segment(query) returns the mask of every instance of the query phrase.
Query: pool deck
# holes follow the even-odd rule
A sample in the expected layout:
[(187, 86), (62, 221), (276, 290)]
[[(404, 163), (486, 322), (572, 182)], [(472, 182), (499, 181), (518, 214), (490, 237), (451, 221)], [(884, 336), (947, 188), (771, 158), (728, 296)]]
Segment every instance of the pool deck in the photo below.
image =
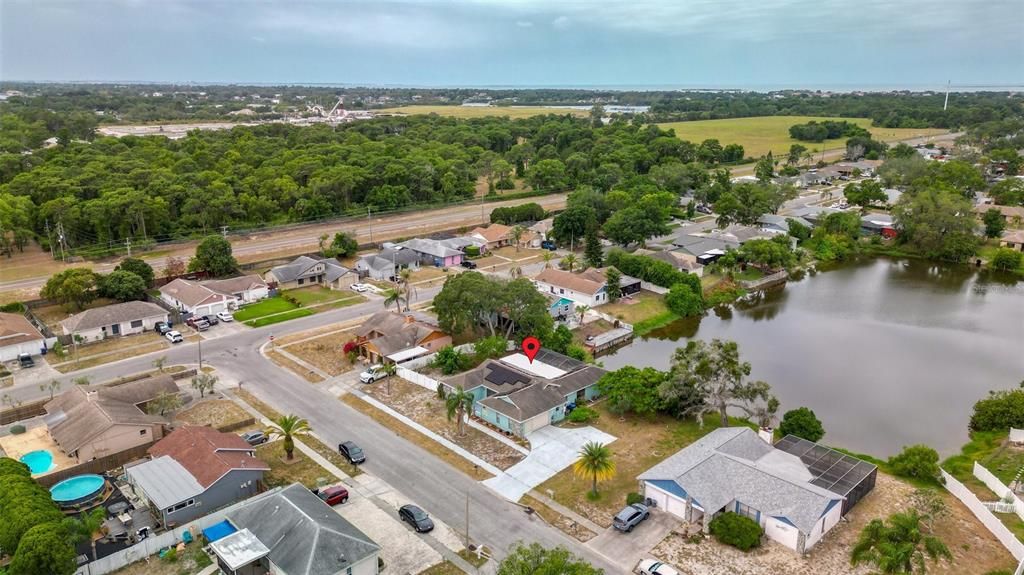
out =
[[(49, 435), (46, 426), (29, 429), (24, 434), (0, 436), (0, 446), (7, 455), (14, 459), (19, 459), (27, 453), (38, 450), (48, 450), (52, 456), (54, 465), (47, 473), (55, 471), (76, 465), (75, 461), (62, 453), (57, 445)], [(35, 475), (38, 476), (45, 475), (46, 473)]]

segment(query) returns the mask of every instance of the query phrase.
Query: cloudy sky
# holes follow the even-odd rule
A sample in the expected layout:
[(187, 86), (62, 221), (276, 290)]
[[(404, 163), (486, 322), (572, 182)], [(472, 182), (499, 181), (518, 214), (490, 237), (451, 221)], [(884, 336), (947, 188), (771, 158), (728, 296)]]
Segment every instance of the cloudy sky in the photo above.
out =
[(958, 85), (1021, 85), (1024, 81), (1024, 0), (254, 0), (0, 0), (0, 80), (68, 80), (316, 83), (433, 86), (621, 86), (822, 87), (835, 86), (936, 87), (949, 80)]

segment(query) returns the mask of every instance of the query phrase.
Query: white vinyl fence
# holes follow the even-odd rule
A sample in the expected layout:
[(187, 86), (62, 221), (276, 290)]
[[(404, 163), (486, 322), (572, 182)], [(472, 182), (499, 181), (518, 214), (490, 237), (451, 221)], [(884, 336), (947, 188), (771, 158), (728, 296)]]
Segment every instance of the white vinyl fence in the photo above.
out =
[[(946, 489), (959, 499), (1000, 542), (1024, 567), (1024, 544), (981, 502), (977, 496), (955, 478), (943, 470), (941, 470)], [(1020, 575), (1022, 570), (1019, 566), (1016, 573)]]
[(994, 493), (1002, 500), (1012, 506), (1012, 512), (1017, 514), (1024, 521), (1024, 502), (1009, 487), (1005, 485), (989, 471), (977, 462), (975, 461), (973, 471), (974, 476), (984, 483), (988, 489)]
[(649, 291), (661, 295), (667, 294), (669, 291), (669, 289), (664, 287), (653, 284), (642, 280), (640, 285), (642, 290)]
[(1024, 443), (1024, 429), (1010, 428), (1009, 441), (1012, 443)]

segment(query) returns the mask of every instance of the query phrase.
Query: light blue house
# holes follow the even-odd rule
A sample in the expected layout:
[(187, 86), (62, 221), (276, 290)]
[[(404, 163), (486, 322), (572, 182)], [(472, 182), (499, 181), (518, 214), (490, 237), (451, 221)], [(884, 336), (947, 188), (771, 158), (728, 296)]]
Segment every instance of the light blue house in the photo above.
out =
[(538, 429), (564, 419), (572, 406), (595, 399), (599, 395), (596, 384), (607, 371), (551, 351), (542, 349), (531, 363), (521, 352), (497, 360), (489, 360), (476, 369), (454, 376), (444, 383), (451, 388), (460, 387), (474, 395), (473, 415), (508, 433), (523, 437)]

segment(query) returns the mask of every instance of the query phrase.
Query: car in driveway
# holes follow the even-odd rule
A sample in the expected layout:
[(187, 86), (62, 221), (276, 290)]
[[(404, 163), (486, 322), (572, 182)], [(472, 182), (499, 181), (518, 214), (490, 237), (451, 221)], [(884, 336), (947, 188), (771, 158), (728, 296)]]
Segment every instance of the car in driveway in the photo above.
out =
[(161, 321), (154, 324), (154, 330), (158, 332), (159, 334), (163, 335), (167, 333), (172, 330), (171, 322), (165, 322)]
[(613, 518), (613, 527), (617, 530), (624, 532), (631, 532), (636, 526), (649, 517), (650, 512), (647, 506), (637, 503), (626, 506)]
[(20, 353), (18, 356), (18, 361), (21, 368), (24, 369), (30, 368), (35, 366), (34, 361), (29, 353)]
[(183, 342), (183, 337), (181, 333), (175, 330), (172, 330), (164, 334), (164, 337), (172, 343), (179, 343)]
[(338, 447), (339, 453), (347, 459), (352, 465), (357, 465), (365, 462), (366, 458), (365, 454), (361, 448), (351, 441), (346, 441), (339, 444)]
[(223, 322), (228, 323), (234, 321), (233, 315), (226, 311), (221, 311), (216, 314), (216, 318)]
[(541, 248), (547, 250), (552, 251), (556, 251), (556, 245), (554, 241), (550, 240), (545, 240), (541, 242)]
[(429, 518), (428, 514), (416, 505), (408, 504), (403, 506), (399, 510), (399, 516), (401, 520), (409, 524), (417, 533), (425, 533), (434, 529), (434, 522)]
[(662, 562), (652, 559), (644, 559), (638, 564), (637, 571), (640, 575), (679, 575), (679, 571), (672, 567)]
[(210, 325), (202, 316), (194, 316), (187, 319), (185, 323), (190, 327), (194, 328), (198, 331), (205, 331), (209, 329)]
[(256, 445), (260, 445), (268, 441), (267, 435), (262, 431), (255, 430), (243, 433), (241, 436), (247, 443), (254, 446)]
[(210, 314), (212, 315), (207, 315), (203, 316), (203, 320), (204, 318), (211, 326), (216, 325), (220, 322), (219, 321), (218, 316)]
[(384, 378), (387, 375), (379, 363), (368, 368), (359, 375), (359, 380), (365, 384), (369, 384)]
[(350, 289), (359, 293), (361, 293), (369, 291), (369, 286), (365, 284), (359, 283), (354, 283), (350, 285)]
[(329, 505), (332, 506), (346, 503), (349, 498), (349, 492), (344, 487), (338, 486), (331, 486), (318, 490), (314, 490), (314, 493), (322, 500)]
[(464, 260), (461, 262), (461, 266), (468, 269), (475, 269), (478, 267), (476, 263), (472, 261), (468, 260)]

